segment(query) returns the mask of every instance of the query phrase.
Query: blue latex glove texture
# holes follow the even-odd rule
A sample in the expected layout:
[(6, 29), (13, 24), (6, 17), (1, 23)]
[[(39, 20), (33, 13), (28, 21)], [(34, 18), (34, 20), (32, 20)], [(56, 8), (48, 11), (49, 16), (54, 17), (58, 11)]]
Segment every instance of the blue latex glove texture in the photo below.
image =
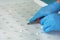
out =
[(43, 26), (43, 30), (46, 32), (56, 31), (60, 31), (60, 14), (51, 14), (47, 16), (40, 20), (40, 24), (44, 25)]
[(60, 4), (57, 2), (53, 2), (55, 3), (49, 4), (49, 5), (42, 8), (34, 15), (35, 16), (28, 21), (32, 22), (34, 21), (38, 18), (40, 18), (44, 16), (48, 15), (52, 13), (57, 13), (60, 9)]
[(43, 29), (45, 32), (56, 31), (60, 31), (60, 14), (59, 16), (58, 11), (60, 11), (60, 4), (57, 2), (53, 2), (55, 3), (49, 4), (49, 5), (42, 8), (28, 21), (31, 22), (32, 22), (39, 18), (43, 17), (43, 16), (45, 17), (40, 20), (40, 24), (43, 25)]

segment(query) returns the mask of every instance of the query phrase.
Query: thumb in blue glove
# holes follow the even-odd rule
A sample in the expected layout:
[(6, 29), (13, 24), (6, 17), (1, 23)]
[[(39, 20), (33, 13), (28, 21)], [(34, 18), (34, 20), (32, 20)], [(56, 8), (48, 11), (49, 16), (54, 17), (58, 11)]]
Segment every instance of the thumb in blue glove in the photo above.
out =
[(46, 16), (42, 19), (40, 20), (40, 24), (44, 26), (43, 27), (44, 32), (48, 32), (55, 31), (60, 31), (60, 14), (51, 14), (47, 16)]
[(60, 4), (57, 2), (53, 2), (55, 3), (49, 4), (49, 5), (42, 8), (36, 13), (34, 17), (29, 20), (31, 22), (35, 21), (37, 19), (43, 17), (52, 13), (57, 13), (60, 9)]

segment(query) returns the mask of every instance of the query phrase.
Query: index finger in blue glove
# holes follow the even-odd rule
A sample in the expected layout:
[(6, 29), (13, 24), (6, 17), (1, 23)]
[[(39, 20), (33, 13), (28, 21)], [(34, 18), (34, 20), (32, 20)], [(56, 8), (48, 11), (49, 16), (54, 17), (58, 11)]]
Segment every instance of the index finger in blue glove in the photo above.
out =
[(32, 22), (39, 18), (41, 17), (39, 16), (42, 16), (38, 11), (37, 14), (36, 14), (28, 21), (31, 22)]
[(42, 19), (40, 18), (44, 17), (44, 14), (42, 14), (43, 11), (42, 10), (44, 9), (40, 10), (28, 21), (32, 22), (39, 18)]

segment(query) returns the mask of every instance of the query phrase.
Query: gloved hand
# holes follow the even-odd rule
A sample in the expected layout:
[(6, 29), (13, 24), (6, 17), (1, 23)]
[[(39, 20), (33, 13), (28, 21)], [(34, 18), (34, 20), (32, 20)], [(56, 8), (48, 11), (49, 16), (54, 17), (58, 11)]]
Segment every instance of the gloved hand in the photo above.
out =
[(48, 32), (55, 31), (60, 31), (60, 14), (51, 14), (47, 16), (46, 16), (42, 19), (40, 20), (40, 24), (44, 25), (43, 26), (43, 28), (44, 32)]
[(42, 8), (36, 13), (34, 17), (29, 20), (31, 22), (35, 21), (37, 18), (40, 18), (45, 16), (49, 14), (56, 13), (60, 10), (60, 4), (57, 2), (53, 2), (55, 3), (49, 4), (49, 5)]

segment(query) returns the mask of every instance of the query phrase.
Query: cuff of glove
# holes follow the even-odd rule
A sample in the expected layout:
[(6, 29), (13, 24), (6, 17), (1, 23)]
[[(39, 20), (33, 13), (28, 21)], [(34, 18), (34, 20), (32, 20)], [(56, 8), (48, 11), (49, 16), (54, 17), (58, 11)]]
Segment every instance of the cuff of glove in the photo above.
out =
[(52, 2), (51, 6), (55, 7), (59, 9), (60, 9), (60, 3), (58, 3), (57, 1), (53, 3)]
[(59, 7), (60, 7), (60, 3), (58, 3), (57, 1), (52, 4)]
[(51, 9), (56, 10), (58, 10), (59, 12), (60, 8), (60, 3), (58, 3), (57, 1), (49, 5), (51, 8)]

